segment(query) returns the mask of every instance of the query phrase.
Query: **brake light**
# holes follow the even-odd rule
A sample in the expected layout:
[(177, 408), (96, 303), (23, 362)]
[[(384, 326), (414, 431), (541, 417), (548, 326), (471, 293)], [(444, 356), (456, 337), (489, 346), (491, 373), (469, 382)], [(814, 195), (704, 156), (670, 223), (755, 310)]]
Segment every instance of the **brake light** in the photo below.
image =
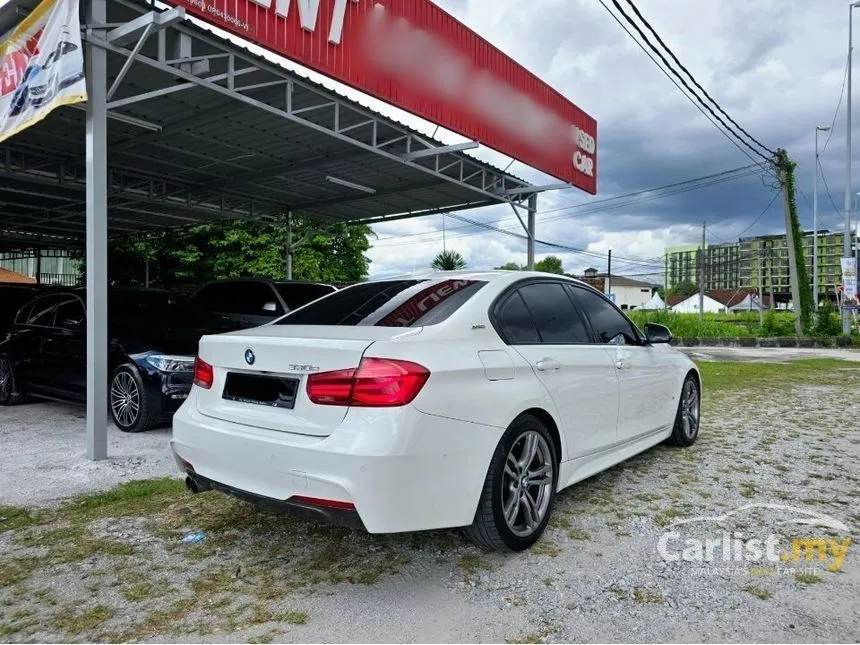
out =
[(413, 362), (380, 358), (363, 358), (357, 369), (350, 369), (314, 374), (309, 377), (307, 383), (307, 392), (311, 401), (315, 404), (366, 407), (393, 407), (407, 405), (418, 395), (429, 377), (430, 373), (426, 368)]
[(212, 387), (214, 379), (214, 372), (213, 367), (199, 357), (195, 357), (194, 365), (193, 384), (205, 389), (209, 389)]

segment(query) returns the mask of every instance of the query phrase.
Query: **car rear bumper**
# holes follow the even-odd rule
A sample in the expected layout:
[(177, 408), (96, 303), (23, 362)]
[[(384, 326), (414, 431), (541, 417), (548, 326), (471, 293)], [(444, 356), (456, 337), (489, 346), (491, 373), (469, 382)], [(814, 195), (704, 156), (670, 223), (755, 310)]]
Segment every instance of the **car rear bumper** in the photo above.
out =
[(200, 490), (214, 489), (241, 500), (249, 502), (261, 508), (314, 520), (317, 520), (361, 530), (365, 528), (356, 510), (326, 507), (298, 501), (282, 500), (260, 495), (223, 484), (186, 470), (187, 476), (193, 480)]
[(505, 429), (420, 413), (412, 407), (382, 409), (350, 408), (341, 424), (326, 438), (270, 430), (207, 417), (196, 408), (195, 389), (174, 417), (172, 448), (183, 470), (193, 470), (193, 475), (215, 483), (228, 493), (273, 501), (281, 510), (295, 511), (293, 497), (335, 501), (353, 505), (362, 525), (373, 534), (454, 527), (472, 524), (491, 457)]

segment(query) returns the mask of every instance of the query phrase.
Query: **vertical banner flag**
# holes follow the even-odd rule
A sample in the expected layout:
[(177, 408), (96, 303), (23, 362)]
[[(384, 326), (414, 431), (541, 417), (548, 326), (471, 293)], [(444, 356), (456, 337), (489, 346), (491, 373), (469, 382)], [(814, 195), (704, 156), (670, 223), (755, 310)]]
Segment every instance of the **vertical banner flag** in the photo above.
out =
[(60, 106), (84, 102), (87, 98), (81, 37), (78, 0), (43, 0), (23, 21), (0, 40), (0, 142), (45, 118), (51, 111)]
[(846, 299), (851, 300), (857, 299), (857, 268), (855, 258), (851, 257), (842, 257), (841, 264), (843, 280), (843, 288)]

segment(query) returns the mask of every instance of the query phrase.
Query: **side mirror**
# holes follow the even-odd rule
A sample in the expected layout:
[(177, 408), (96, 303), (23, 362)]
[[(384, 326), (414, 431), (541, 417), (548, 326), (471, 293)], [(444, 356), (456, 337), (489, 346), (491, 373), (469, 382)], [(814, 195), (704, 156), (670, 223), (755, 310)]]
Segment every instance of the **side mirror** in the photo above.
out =
[(655, 344), (662, 343), (669, 343), (673, 337), (669, 328), (663, 325), (655, 323), (648, 323), (645, 325), (644, 332), (649, 343)]
[(275, 313), (277, 310), (277, 306), (276, 302), (272, 301), (270, 302), (266, 302), (263, 306), (263, 311)]

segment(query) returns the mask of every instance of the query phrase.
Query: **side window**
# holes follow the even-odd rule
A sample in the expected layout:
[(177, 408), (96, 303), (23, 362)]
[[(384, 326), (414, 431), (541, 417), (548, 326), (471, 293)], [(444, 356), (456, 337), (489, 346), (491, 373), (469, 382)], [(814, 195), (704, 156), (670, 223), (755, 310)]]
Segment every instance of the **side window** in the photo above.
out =
[(54, 326), (62, 329), (77, 330), (81, 329), (85, 321), (85, 315), (84, 308), (80, 300), (74, 297), (70, 297), (59, 304), (56, 310)]
[(265, 316), (277, 317), (285, 313), (274, 292), (268, 284), (249, 281), (247, 282), (233, 282), (214, 284), (204, 288), (194, 298), (199, 304), (211, 311), (230, 314)]
[(556, 283), (532, 283), (519, 289), (520, 294), (530, 312), (539, 333), (542, 342), (546, 344), (560, 344), (579, 343), (586, 344), (590, 342), (590, 337), (579, 314), (575, 308), (563, 285)]
[(498, 320), (502, 332), (509, 344), (531, 344), (540, 342), (540, 337), (533, 320), (519, 292), (513, 292), (499, 309)]
[(575, 299), (589, 320), (595, 334), (602, 343), (613, 344), (640, 344), (639, 338), (630, 322), (607, 300), (597, 293), (581, 288), (569, 287)]
[(30, 313), (32, 309), (33, 303), (28, 303), (21, 307), (17, 313), (15, 320), (15, 324), (26, 324), (29, 318)]
[(53, 325), (54, 309), (61, 299), (56, 297), (47, 297), (34, 301), (25, 324), (31, 325), (49, 327)]

